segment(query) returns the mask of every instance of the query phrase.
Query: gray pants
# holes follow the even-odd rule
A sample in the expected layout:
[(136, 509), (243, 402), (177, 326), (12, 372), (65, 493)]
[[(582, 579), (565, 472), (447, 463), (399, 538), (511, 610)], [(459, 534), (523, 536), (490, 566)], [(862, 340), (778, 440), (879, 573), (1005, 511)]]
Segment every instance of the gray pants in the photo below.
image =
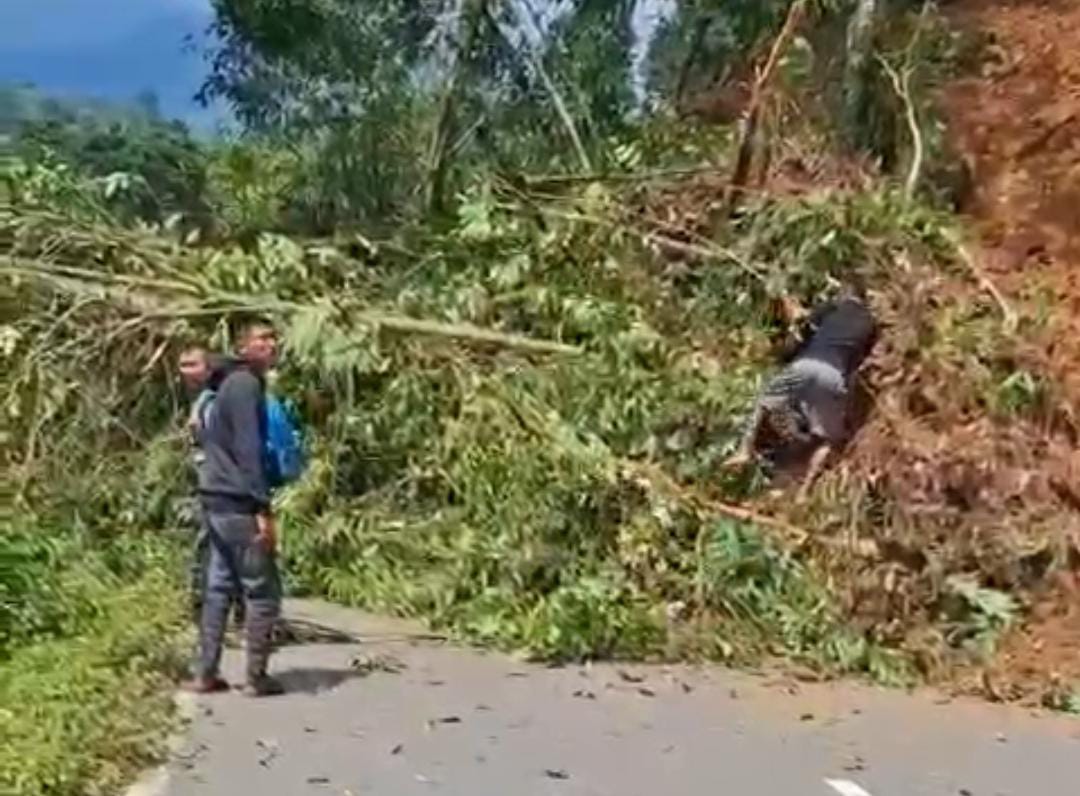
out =
[(850, 388), (847, 378), (833, 365), (813, 359), (797, 359), (790, 363), (767, 383), (759, 400), (755, 416), (762, 411), (787, 413), (793, 418), (794, 424), (813, 439), (837, 445), (846, 437), (850, 404)]
[(280, 613), (281, 599), (281, 583), (274, 554), (267, 551), (257, 539), (257, 527), (254, 515), (222, 514), (206, 514), (210, 555), (203, 600), (200, 634), (200, 651), (197, 674), (204, 678), (217, 677), (230, 605), (237, 590), (242, 592), (246, 606), (247, 660), (247, 676), (249, 683), (265, 675), (271, 651), (273, 628)]
[[(211, 551), (209, 527), (200, 508), (198, 515), (196, 533), (189, 575), (190, 600), (193, 620), (197, 628), (201, 625), (204, 596), (207, 590)], [(233, 594), (235, 625), (242, 628), (245, 624), (245, 605), (242, 591), (238, 588)]]

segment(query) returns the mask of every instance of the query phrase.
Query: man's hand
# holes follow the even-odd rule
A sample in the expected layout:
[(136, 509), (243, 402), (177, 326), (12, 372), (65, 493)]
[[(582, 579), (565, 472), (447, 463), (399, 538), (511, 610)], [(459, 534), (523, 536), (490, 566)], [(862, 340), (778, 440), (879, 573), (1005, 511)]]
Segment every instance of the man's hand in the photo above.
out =
[(722, 469), (727, 470), (734, 470), (739, 469), (748, 465), (752, 462), (753, 458), (751, 452), (744, 450), (739, 450), (722, 463)]
[(262, 544), (268, 552), (273, 553), (276, 549), (276, 531), (273, 517), (268, 513), (258, 513), (256, 517), (257, 530), (256, 541)]

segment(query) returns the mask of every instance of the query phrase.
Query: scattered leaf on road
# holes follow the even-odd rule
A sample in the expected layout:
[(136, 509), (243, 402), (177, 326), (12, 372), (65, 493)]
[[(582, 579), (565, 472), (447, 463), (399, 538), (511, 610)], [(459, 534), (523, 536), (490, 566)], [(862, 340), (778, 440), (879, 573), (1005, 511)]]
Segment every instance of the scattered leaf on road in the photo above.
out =
[(404, 749), (404, 744), (399, 743), (392, 748), (390, 755), (395, 756), (401, 754)]
[(562, 769), (545, 769), (545, 776), (551, 779), (560, 780), (567, 780), (571, 777), (568, 772)]
[(591, 700), (597, 699), (595, 693), (589, 690), (580, 689), (573, 692), (573, 697)]
[(278, 743), (273, 740), (268, 740), (258, 739), (255, 743), (256, 748), (264, 750), (258, 761), (259, 765), (265, 767), (269, 767), (270, 763), (279, 755), (280, 748)]
[(393, 674), (398, 674), (408, 668), (403, 662), (393, 656), (384, 654), (375, 655), (358, 655), (350, 660), (350, 667), (357, 671), (360, 676), (367, 676), (375, 672), (383, 672)]
[(642, 676), (633, 674), (624, 670), (618, 670), (619, 677), (625, 682), (634, 684), (643, 683), (646, 679)]
[(651, 698), (656, 696), (655, 691), (649, 688), (645, 687), (641, 687), (637, 689), (637, 690), (640, 695)]
[(453, 715), (426, 720), (425, 725), (427, 731), (431, 731), (441, 724), (460, 724), (462, 720), (457, 716)]

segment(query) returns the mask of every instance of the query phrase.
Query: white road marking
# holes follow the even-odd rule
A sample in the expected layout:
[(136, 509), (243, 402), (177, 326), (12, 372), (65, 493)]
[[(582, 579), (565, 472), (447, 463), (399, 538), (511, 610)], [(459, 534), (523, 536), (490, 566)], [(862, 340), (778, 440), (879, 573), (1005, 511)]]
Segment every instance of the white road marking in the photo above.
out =
[(835, 790), (842, 796), (872, 796), (867, 791), (857, 784), (849, 780), (825, 779), (825, 783)]

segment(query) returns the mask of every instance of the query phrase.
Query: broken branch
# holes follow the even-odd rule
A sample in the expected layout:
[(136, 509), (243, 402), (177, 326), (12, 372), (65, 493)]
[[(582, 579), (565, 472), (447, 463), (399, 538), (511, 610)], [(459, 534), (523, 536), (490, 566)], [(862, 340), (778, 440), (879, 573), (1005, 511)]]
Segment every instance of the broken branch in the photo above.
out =
[(781, 59), (806, 11), (806, 0), (793, 0), (783, 26), (773, 44), (765, 64), (758, 72), (753, 85), (750, 99), (741, 129), (734, 171), (729, 185), (726, 203), (729, 217), (736, 212), (749, 178), (752, 164), (754, 147), (757, 137), (764, 95)]

